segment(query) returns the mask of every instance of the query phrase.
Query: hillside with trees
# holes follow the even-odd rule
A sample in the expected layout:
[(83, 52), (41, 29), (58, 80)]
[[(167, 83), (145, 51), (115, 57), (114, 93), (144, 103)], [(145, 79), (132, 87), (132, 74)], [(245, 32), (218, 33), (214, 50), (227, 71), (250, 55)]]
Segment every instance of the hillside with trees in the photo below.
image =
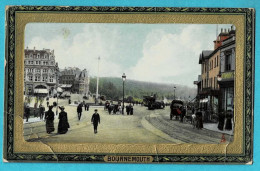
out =
[[(132, 80), (126, 80), (125, 85), (125, 98), (129, 97), (130, 96), (134, 98), (135, 99), (143, 99), (143, 96), (148, 96), (156, 94), (157, 99), (163, 101), (164, 97), (168, 99), (173, 99), (174, 97), (174, 86), (176, 86), (176, 98), (184, 100), (192, 100), (196, 95), (196, 90), (195, 88), (191, 88), (187, 86), (172, 84), (157, 83)], [(99, 92), (100, 94), (105, 96), (107, 99), (111, 99), (115, 100), (122, 99), (122, 90), (123, 92), (122, 78), (110, 77), (102, 77), (100, 78), (99, 79)], [(96, 92), (96, 77), (92, 77), (91, 79), (90, 77), (90, 92), (93, 94), (97, 93)]]

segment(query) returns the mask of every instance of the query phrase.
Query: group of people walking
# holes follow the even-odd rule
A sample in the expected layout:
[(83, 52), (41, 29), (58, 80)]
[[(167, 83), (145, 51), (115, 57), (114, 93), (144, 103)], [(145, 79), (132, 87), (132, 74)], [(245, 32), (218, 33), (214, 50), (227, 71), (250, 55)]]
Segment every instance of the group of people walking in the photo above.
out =
[[(59, 118), (58, 116), (59, 121), (58, 125), (58, 129), (57, 133), (62, 134), (63, 134), (67, 133), (68, 129), (69, 127), (70, 129), (70, 126), (68, 120), (67, 113), (63, 110), (65, 110), (64, 106), (62, 106), (58, 108), (62, 111), (59, 114)], [(49, 106), (49, 110), (46, 112), (45, 113), (46, 130), (47, 133), (49, 134), (55, 131), (54, 125), (54, 121), (55, 117), (54, 112), (52, 110), (53, 106)]]
[(89, 111), (89, 104), (85, 103), (85, 101), (82, 102), (84, 103), (79, 103), (77, 107), (78, 120), (82, 119), (81, 118), (82, 113), (82, 109), (84, 106), (85, 111)]
[[(62, 111), (59, 114), (59, 118), (58, 116), (59, 121), (58, 125), (58, 129), (57, 133), (62, 134), (63, 134), (67, 133), (68, 129), (69, 127), (70, 129), (70, 125), (68, 121), (68, 117), (66, 111), (65, 113), (65, 108), (66, 107), (62, 106), (58, 108)], [(46, 131), (49, 134), (55, 131), (54, 123), (55, 115), (53, 111), (52, 110), (53, 106), (49, 106), (49, 110), (45, 112)], [(93, 124), (94, 130), (95, 135), (97, 132), (97, 128), (100, 123), (100, 115), (96, 112), (99, 110), (95, 109), (94, 111), (95, 111), (91, 118), (91, 123)], [(78, 115), (78, 119), (80, 120), (82, 112), (82, 106), (80, 105), (78, 105), (77, 109)], [(80, 109), (81, 107), (81, 111)]]
[(192, 118), (191, 117), (191, 122), (193, 126), (193, 128), (202, 129), (203, 127), (203, 115), (201, 111), (199, 110), (196, 111), (198, 112), (194, 113), (194, 109), (193, 111)]
[[(108, 102), (106, 102), (104, 108), (104, 110), (107, 110), (110, 115), (113, 111), (113, 114), (124, 114), (123, 110), (125, 109), (120, 105), (122, 104), (111, 104)], [(131, 103), (130, 104), (125, 106), (127, 115), (133, 115), (133, 107)]]

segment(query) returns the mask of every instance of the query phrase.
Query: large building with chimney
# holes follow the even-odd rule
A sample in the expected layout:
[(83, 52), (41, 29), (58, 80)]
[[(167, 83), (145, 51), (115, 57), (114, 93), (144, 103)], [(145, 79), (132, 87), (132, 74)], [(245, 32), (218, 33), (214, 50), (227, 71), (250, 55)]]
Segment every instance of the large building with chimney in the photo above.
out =
[(68, 67), (61, 71), (60, 74), (59, 78), (60, 86), (64, 91), (69, 91), (73, 93), (77, 93), (79, 94), (86, 95), (87, 96), (89, 92), (89, 77), (88, 72), (86, 69), (82, 70), (76, 67)]
[(46, 49), (39, 50), (35, 49), (35, 47), (32, 49), (28, 49), (28, 46), (24, 51), (24, 94), (27, 95), (37, 95), (42, 96), (55, 95), (58, 84), (57, 80), (59, 67), (58, 69), (58, 63), (55, 62), (55, 57), (54, 50)]
[(230, 108), (226, 108), (227, 104), (232, 107), (233, 103), (233, 93), (234, 81), (235, 57), (235, 30), (233, 25), (230, 29), (221, 29), (220, 33), (214, 41), (214, 46), (213, 50), (203, 50), (199, 57), (199, 63), (201, 66), (201, 73), (198, 77), (198, 81), (195, 81), (198, 87), (198, 92), (197, 99), (199, 103), (199, 107), (203, 109), (206, 113), (204, 115), (204, 120), (208, 121), (212, 120), (213, 115), (217, 114), (221, 111), (225, 111)]

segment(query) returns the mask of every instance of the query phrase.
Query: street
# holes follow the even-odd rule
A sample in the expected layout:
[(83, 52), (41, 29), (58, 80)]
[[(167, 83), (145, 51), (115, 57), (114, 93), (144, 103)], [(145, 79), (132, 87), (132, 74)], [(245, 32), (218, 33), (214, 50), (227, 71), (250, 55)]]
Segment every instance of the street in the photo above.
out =
[[(54, 119), (55, 131), (51, 134), (47, 134), (44, 121), (29, 123), (24, 123), (24, 139), (30, 142), (40, 141), (44, 143), (53, 142), (87, 143), (132, 143), (212, 143), (210, 144), (220, 143), (222, 137), (222, 133), (204, 129), (200, 130), (196, 129), (189, 123), (181, 123), (177, 121), (169, 119), (170, 108), (168, 105), (165, 109), (147, 110), (147, 107), (136, 105), (134, 107), (134, 115), (121, 114), (109, 115), (107, 110), (106, 112), (103, 107), (98, 107), (90, 106), (89, 112), (83, 109), (81, 120), (78, 122), (77, 113), (77, 105), (68, 105), (68, 100), (59, 99), (59, 106), (64, 106), (67, 113), (70, 126), (69, 131), (65, 134), (57, 134), (58, 120), (58, 114)], [(98, 109), (101, 119), (101, 123), (98, 127), (98, 133), (94, 135), (93, 126), (91, 123), (91, 117), (94, 112), (94, 109)], [(234, 136), (225, 135), (226, 143), (231, 142)], [(50, 105), (54, 100), (56, 99), (50, 99)], [(56, 114), (56, 109), (54, 106), (53, 110)], [(46, 101), (42, 104), (46, 105)]]

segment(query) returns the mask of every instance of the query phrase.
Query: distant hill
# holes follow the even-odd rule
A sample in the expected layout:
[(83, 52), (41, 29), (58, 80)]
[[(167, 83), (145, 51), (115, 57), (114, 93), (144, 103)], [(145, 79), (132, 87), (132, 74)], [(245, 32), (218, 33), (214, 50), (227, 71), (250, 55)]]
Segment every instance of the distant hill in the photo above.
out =
[[(142, 99), (143, 99), (143, 96), (152, 95), (157, 94), (155, 95), (159, 98), (156, 99), (162, 99), (165, 97), (168, 99), (173, 99), (174, 97), (174, 86), (176, 86), (176, 98), (179, 98), (184, 100), (193, 99), (196, 95), (196, 90), (197, 89), (188, 87), (189, 86), (178, 85), (159, 83), (146, 82), (142, 81), (130, 80), (126, 80), (125, 85), (125, 97), (131, 96), (135, 98)], [(99, 79), (99, 93), (101, 93), (101, 95), (105, 95), (108, 99), (122, 99), (122, 93), (123, 89), (122, 84), (122, 78), (110, 77), (102, 77), (100, 78)], [(90, 78), (90, 92), (95, 95), (96, 89), (96, 78), (97, 77), (93, 78), (94, 77)]]

